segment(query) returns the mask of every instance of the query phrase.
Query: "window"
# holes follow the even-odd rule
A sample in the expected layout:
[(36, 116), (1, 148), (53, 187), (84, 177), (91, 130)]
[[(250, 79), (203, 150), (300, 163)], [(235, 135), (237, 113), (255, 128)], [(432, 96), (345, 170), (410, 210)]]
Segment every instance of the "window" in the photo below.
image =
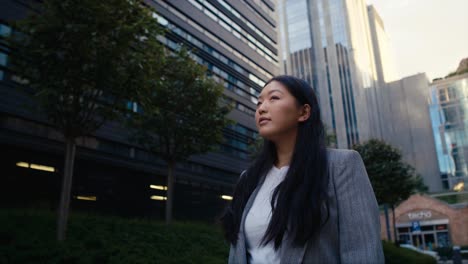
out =
[(432, 225), (428, 226), (421, 226), (421, 231), (433, 231), (434, 230), (434, 226)]
[(398, 228), (398, 232), (401, 233), (408, 233), (409, 232), (409, 228), (408, 227), (404, 227), (402, 228)]
[(11, 32), (11, 27), (8, 26), (4, 24), (0, 24), (0, 35), (1, 37), (5, 37), (10, 36)]
[(445, 122), (448, 123), (453, 123), (457, 122), (459, 118), (458, 117), (457, 110), (455, 106), (451, 106), (443, 108), (444, 118), (445, 116)]
[(5, 66), (7, 66), (8, 56), (8, 55), (2, 52), (0, 52), (0, 65)]
[(440, 89), (439, 92), (439, 101), (442, 102), (446, 101), (447, 100), (446, 91), (445, 89)]
[(458, 98), (459, 98), (457, 87), (451, 86), (452, 87), (448, 87), (447, 92), (448, 92), (448, 96), (449, 100), (454, 100)]

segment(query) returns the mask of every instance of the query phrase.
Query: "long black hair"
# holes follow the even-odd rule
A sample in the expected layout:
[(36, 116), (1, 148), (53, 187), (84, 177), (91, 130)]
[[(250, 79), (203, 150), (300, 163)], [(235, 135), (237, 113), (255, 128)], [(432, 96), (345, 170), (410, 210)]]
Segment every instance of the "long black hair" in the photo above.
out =
[[(272, 217), (262, 241), (263, 245), (273, 241), (276, 250), (280, 247), (286, 231), (289, 238), (295, 245), (302, 246), (310, 239), (315, 236), (328, 219), (328, 211), (327, 190), (328, 182), (327, 153), (325, 139), (325, 133), (317, 98), (313, 90), (307, 82), (292, 76), (282, 75), (270, 79), (265, 86), (274, 81), (281, 83), (295, 98), (299, 105), (309, 104), (311, 108), (310, 117), (304, 122), (298, 123), (298, 130), (293, 155), (285, 178), (274, 191), (271, 199), (272, 211)], [(263, 176), (271, 169), (277, 158), (276, 146), (272, 141), (264, 139), (263, 146), (253, 163), (240, 178), (234, 190), (233, 199), (226, 209), (220, 220), (223, 227), (226, 240), (236, 246), (241, 222), (242, 213), (249, 198)]]

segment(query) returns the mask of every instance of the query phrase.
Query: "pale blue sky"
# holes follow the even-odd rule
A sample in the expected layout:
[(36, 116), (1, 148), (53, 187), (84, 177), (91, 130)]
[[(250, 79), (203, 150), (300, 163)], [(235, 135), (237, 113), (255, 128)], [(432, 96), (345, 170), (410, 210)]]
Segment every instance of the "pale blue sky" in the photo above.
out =
[(430, 80), (439, 77), (443, 77), (456, 69), (460, 60), (468, 56), (468, 0), (366, 0), (368, 4), (373, 4), (384, 22), (386, 31), (391, 39), (394, 51), (396, 64), (400, 77), (404, 77), (425, 71)]

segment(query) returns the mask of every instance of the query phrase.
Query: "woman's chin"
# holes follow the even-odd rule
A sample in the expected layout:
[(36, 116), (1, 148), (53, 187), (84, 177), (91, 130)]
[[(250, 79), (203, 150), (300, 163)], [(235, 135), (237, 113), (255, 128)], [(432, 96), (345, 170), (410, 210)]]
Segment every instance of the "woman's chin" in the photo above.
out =
[(274, 135), (276, 135), (270, 131), (268, 131), (260, 130), (259, 133), (260, 136), (265, 139), (268, 140), (272, 141), (275, 137)]

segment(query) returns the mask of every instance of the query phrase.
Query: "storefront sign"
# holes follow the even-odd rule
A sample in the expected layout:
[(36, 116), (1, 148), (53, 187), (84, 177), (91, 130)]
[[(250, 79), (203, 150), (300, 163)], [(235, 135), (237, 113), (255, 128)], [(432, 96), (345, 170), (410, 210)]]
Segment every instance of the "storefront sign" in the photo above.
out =
[(408, 216), (410, 220), (413, 220), (428, 219), (432, 218), (432, 212), (427, 210), (423, 211), (413, 212), (408, 213)]
[(419, 233), (421, 232), (421, 228), (420, 223), (419, 221), (414, 221), (413, 223), (412, 221), (411, 228), (411, 232), (414, 233)]

